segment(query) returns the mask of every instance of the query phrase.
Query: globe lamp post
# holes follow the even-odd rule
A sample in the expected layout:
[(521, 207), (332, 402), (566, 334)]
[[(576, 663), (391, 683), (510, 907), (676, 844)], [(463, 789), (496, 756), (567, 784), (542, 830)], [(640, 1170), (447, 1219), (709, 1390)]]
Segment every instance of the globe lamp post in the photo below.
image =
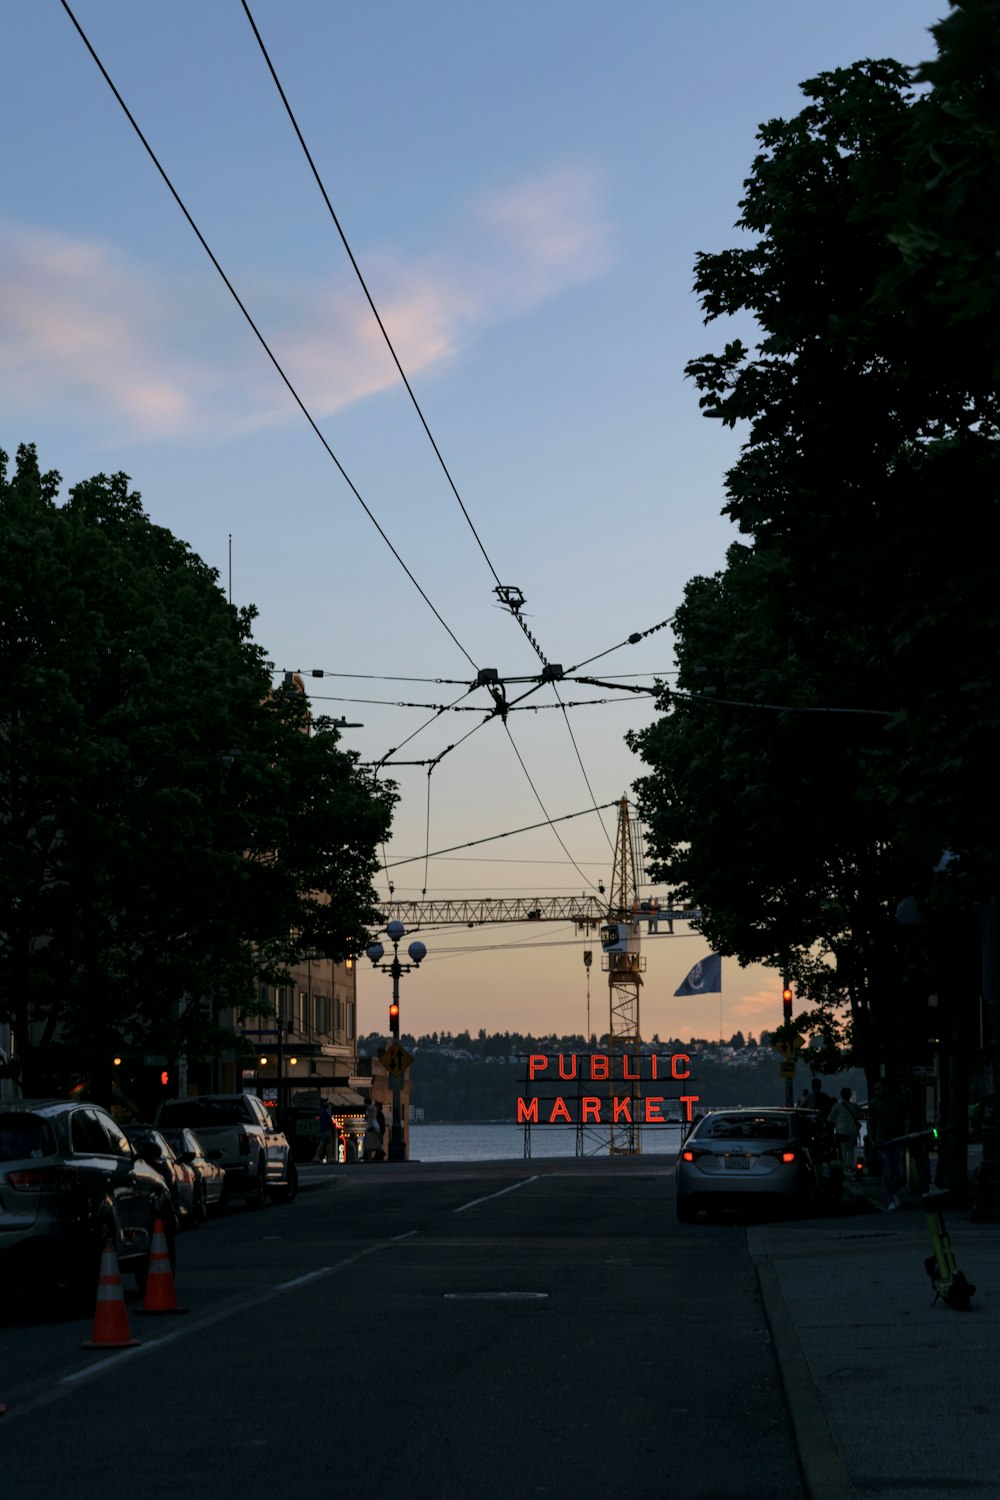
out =
[[(426, 955), (426, 946), (416, 939), (408, 947), (409, 963), (401, 962), (398, 949), (406, 931), (403, 923), (397, 919), (387, 923), (386, 934), (392, 944), (393, 954), (391, 961), (383, 964), (385, 949), (380, 942), (373, 943), (365, 951), (373, 966), (392, 977), (392, 996), (389, 1015), (390, 1047), (398, 1058), (400, 1028), (399, 1003), (399, 982), (401, 975), (419, 966)], [(388, 1155), (389, 1161), (402, 1161), (406, 1159), (405, 1133), (402, 1117), (402, 1089), (404, 1068), (390, 1069), (390, 1082), (393, 1094), (393, 1116)]]

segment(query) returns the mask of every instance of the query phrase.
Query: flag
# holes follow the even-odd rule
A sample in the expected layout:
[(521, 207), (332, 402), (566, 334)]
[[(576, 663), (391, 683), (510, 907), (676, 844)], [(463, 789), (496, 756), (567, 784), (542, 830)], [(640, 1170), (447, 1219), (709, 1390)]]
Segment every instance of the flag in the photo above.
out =
[(675, 992), (675, 996), (693, 996), (711, 993), (721, 993), (721, 956), (713, 954), (695, 964)]

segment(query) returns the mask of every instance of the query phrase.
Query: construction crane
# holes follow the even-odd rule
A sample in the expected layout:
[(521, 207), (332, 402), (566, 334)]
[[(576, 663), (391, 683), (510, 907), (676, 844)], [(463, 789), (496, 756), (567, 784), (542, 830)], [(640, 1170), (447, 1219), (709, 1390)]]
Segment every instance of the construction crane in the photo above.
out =
[[(626, 796), (620, 799), (613, 872), (607, 896), (602, 883), (599, 895), (558, 896), (545, 898), (482, 898), (467, 900), (390, 900), (379, 907), (384, 921), (401, 921), (408, 931), (435, 925), (480, 925), (532, 921), (571, 921), (582, 932), (600, 930), (602, 969), (609, 974), (609, 1039), (610, 1087), (618, 1099), (629, 1099), (628, 1119), (611, 1117), (609, 1146), (611, 1155), (641, 1155), (641, 1041), (639, 996), (646, 959), (640, 954), (642, 924), (649, 934), (673, 933), (674, 920), (692, 921), (702, 915), (698, 910), (661, 907), (656, 899), (639, 900), (638, 820), (632, 818)], [(589, 950), (584, 956), (589, 981)]]
[(645, 961), (640, 952), (640, 934), (637, 863), (628, 800), (623, 796), (620, 801), (614, 865), (605, 924), (601, 926), (602, 966), (609, 974), (609, 1051), (611, 1080), (620, 1080), (628, 1095), (618, 1092), (618, 1097), (630, 1099), (629, 1115), (616, 1122), (613, 1110), (610, 1125), (610, 1154), (636, 1155), (641, 1153), (641, 1045), (639, 997)]

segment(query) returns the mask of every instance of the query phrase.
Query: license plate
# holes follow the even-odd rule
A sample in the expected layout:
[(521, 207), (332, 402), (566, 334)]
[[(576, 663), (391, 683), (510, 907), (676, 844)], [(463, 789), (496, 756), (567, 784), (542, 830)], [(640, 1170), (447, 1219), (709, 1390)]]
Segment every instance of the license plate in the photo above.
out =
[(728, 1155), (725, 1159), (725, 1167), (728, 1169), (749, 1169), (750, 1159), (749, 1155)]

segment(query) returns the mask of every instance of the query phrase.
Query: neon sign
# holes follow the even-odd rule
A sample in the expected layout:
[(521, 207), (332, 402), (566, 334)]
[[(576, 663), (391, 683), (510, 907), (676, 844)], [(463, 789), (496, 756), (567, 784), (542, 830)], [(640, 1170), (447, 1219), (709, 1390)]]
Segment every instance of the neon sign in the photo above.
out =
[[(662, 1055), (590, 1054), (532, 1054), (528, 1055), (524, 1093), (517, 1098), (517, 1123), (529, 1125), (633, 1125), (666, 1125), (679, 1122), (663, 1112), (671, 1101), (679, 1104), (684, 1122), (690, 1123), (700, 1095), (689, 1093), (668, 1094), (644, 1089), (642, 1085), (672, 1082), (683, 1083), (691, 1078), (689, 1054), (682, 1052)], [(536, 1085), (554, 1084), (556, 1092), (544, 1095)], [(574, 1095), (559, 1086), (574, 1081), (577, 1087)], [(604, 1089), (586, 1086), (604, 1084)]]

